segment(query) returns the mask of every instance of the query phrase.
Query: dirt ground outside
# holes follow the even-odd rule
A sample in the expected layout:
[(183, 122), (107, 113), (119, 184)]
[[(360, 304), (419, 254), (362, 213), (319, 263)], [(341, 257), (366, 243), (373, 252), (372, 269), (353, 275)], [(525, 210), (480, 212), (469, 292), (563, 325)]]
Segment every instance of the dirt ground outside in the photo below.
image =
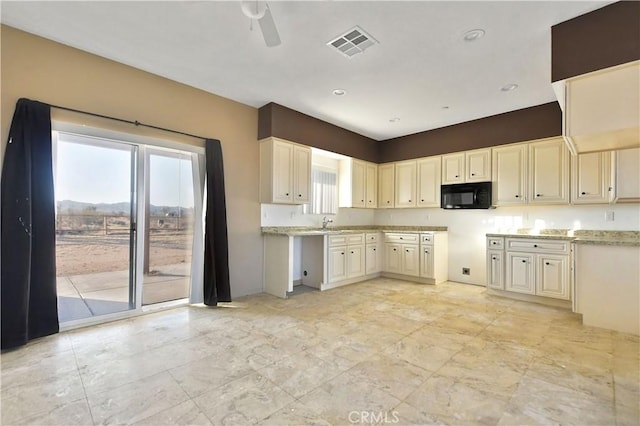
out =
[[(126, 269), (129, 261), (129, 235), (110, 235), (86, 234), (79, 235), (58, 235), (56, 247), (57, 267), (57, 276), (67, 276), (106, 272), (121, 271)], [(150, 235), (150, 272), (153, 273), (153, 267), (191, 262), (192, 240), (192, 235), (178, 234), (171, 234)]]

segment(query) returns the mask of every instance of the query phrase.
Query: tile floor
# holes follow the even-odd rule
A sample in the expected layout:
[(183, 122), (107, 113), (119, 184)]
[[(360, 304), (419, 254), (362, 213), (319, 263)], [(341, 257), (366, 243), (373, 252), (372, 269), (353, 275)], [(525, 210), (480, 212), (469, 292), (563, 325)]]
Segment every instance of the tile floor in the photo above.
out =
[(578, 317), (566, 311), (486, 295), (483, 288), (452, 283), (428, 286), (387, 279), (377, 279), (325, 292), (308, 292), (284, 301), (264, 294), (245, 297), (219, 308), (185, 307), (51, 336), (1, 355), (1, 424), (67, 425), (118, 424), (164, 425), (254, 424), (269, 425), (302, 424), (460, 424), (519, 425), (530, 424), (639, 425), (639, 337), (582, 326)]

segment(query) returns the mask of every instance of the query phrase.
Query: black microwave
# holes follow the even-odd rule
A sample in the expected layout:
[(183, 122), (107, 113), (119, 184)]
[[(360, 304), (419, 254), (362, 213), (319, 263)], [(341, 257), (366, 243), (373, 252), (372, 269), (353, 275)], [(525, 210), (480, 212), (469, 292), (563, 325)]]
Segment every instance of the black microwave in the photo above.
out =
[(441, 186), (441, 207), (444, 209), (487, 209), (491, 208), (492, 198), (492, 182), (479, 182), (477, 183), (471, 183), (444, 185)]

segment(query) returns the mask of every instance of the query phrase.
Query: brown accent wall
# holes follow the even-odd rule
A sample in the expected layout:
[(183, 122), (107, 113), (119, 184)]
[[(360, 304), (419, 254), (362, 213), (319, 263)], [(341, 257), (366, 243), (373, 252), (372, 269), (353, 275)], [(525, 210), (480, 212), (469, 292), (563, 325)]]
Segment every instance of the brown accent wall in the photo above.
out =
[(562, 127), (562, 115), (557, 101), (541, 105), (483, 118), (380, 142), (379, 158), (381, 163), (397, 161), (455, 152), (557, 136), (561, 135)]
[[(258, 122), (257, 109), (82, 51), (2, 25), (0, 29), (1, 50), (0, 55), (1, 90), (0, 104), (1, 110), (0, 153), (4, 153), (11, 119), (18, 99), (24, 97), (44, 102), (128, 119), (214, 138), (221, 139), (224, 161), (229, 240), (231, 287), (234, 296), (262, 291), (262, 239), (260, 225), (259, 184), (259, 148), (255, 132)], [(52, 118), (56, 120), (173, 140), (203, 146), (203, 142), (166, 133), (53, 109)]]
[(277, 137), (299, 143), (352, 157), (374, 162), (378, 162), (378, 147), (376, 141), (366, 137), (275, 103), (269, 103), (259, 109), (258, 134), (258, 140), (271, 136)]
[(640, 1), (620, 1), (556, 25), (552, 27), (552, 81), (557, 81), (640, 59)]

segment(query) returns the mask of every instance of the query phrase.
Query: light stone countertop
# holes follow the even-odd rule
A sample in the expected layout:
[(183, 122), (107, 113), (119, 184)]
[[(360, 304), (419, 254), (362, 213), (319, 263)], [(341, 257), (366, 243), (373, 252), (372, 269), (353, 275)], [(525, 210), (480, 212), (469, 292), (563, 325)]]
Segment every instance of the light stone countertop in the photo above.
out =
[(262, 234), (278, 235), (297, 236), (329, 235), (340, 234), (375, 232), (445, 232), (449, 229), (447, 227), (429, 226), (387, 226), (372, 225), (370, 226), (331, 226), (324, 230), (319, 227), (306, 227), (302, 226), (292, 227), (261, 227)]
[(517, 238), (540, 239), (568, 240), (578, 244), (621, 246), (627, 246), (636, 247), (640, 246), (640, 231), (618, 231), (596, 230), (567, 230), (557, 229), (541, 230), (534, 232), (529, 229), (521, 229), (511, 233), (487, 233), (486, 237), (502, 237)]

